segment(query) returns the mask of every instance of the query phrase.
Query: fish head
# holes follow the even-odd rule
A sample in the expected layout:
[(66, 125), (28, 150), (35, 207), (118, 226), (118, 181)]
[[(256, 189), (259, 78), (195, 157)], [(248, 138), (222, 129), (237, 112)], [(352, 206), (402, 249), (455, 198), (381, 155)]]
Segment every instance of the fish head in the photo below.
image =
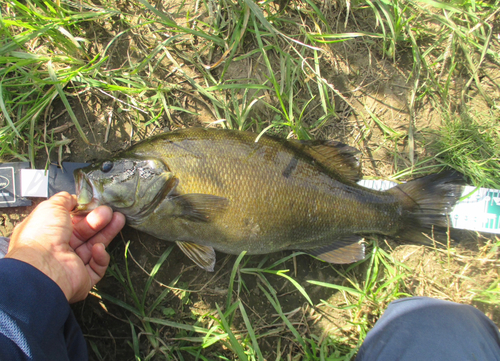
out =
[(118, 211), (124, 214), (128, 220), (139, 221), (159, 204), (175, 184), (173, 175), (162, 161), (158, 159), (144, 159), (127, 157), (109, 160), (74, 171), (76, 189), (77, 205), (73, 214), (85, 214), (101, 205), (110, 206), (114, 211)]

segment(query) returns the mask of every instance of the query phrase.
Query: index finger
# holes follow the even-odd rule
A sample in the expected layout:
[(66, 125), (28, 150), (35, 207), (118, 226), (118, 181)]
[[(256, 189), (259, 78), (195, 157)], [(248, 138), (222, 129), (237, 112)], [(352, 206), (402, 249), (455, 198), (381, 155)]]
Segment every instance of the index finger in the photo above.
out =
[(100, 243), (107, 247), (109, 244), (120, 231), (123, 227), (125, 223), (125, 218), (123, 214), (115, 212), (109, 224), (103, 229), (85, 243), (79, 247), (74, 250), (86, 265), (90, 262), (92, 255), (92, 250), (94, 245)]
[(70, 240), (70, 245), (73, 249), (77, 248), (87, 241), (104, 228), (106, 227), (111, 220), (113, 215), (113, 211), (109, 207), (105, 206), (99, 206), (87, 215), (85, 218), (78, 222), (73, 224), (73, 233)]

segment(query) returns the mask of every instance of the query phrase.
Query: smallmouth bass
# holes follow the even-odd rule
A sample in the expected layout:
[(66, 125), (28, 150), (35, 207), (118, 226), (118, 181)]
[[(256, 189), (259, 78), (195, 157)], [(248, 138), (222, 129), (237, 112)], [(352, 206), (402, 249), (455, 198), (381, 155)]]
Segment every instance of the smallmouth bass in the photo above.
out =
[(88, 212), (100, 205), (107, 205), (125, 215), (129, 225), (163, 240), (174, 241), (190, 259), (205, 270), (214, 271), (215, 250), (231, 254), (240, 254), (243, 250), (250, 254), (265, 254), (282, 250), (302, 250), (330, 263), (351, 263), (364, 258), (364, 245), (359, 241), (367, 234), (375, 233), (421, 243), (429, 242), (422, 232), (438, 232), (447, 226), (447, 215), (461, 194), (462, 176), (454, 172), (444, 172), (417, 179), (383, 192), (367, 189), (356, 184), (361, 175), (356, 149), (334, 141), (303, 141), (279, 139), (264, 135), (256, 142), (257, 134), (231, 130), (190, 128), (157, 135), (138, 143), (109, 160), (74, 171), (78, 204), (76, 212)]

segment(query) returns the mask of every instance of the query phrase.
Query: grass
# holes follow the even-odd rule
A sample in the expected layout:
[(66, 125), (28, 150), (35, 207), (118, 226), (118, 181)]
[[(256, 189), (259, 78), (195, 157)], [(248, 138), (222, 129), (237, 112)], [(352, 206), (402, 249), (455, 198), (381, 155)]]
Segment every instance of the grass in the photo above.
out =
[[(376, 1), (337, 2), (335, 7), (324, 1), (294, 0), (279, 5), (272, 1), (164, 2), (104, 0), (97, 5), (89, 2), (0, 1), (0, 160), (29, 160), (35, 165), (64, 160), (66, 148), (77, 149), (70, 159), (97, 147), (116, 150), (122, 145), (166, 128), (197, 125), (224, 127), (302, 139), (335, 138), (361, 149), (366, 175), (403, 180), (449, 167), (462, 172), (473, 185), (500, 189), (499, 82), (500, 45), (495, 32), (498, 22), (500, 2)], [(494, 318), (498, 301), (498, 240), (485, 241), (474, 251), (449, 247), (446, 252), (430, 248), (392, 248), (393, 244), (373, 239), (368, 259), (348, 267), (334, 267), (299, 255), (233, 258), (214, 279), (187, 268), (170, 277), (162, 272), (172, 257), (172, 248), (159, 252), (146, 269), (126, 246), (108, 270), (117, 288), (96, 293), (126, 331), (127, 350), (137, 359), (289, 359), (350, 360), (372, 326), (390, 301), (408, 295), (427, 295), (477, 305)], [(91, 341), (92, 358), (100, 360), (110, 356), (103, 340)], [(227, 290), (225, 297), (206, 296), (206, 284)], [(433, 269), (426, 269), (416, 256), (432, 258)], [(204, 286), (197, 287), (192, 278), (206, 277)], [(256, 291), (264, 309), (252, 304)], [(313, 277), (306, 278), (303, 267), (314, 269)], [(195, 303), (210, 305), (201, 313)], [(107, 153), (92, 153), (96, 157), (107, 157)]]
[[(498, 303), (498, 239), (485, 243), (477, 253), (451, 248), (446, 249), (411, 246), (389, 253), (390, 248), (378, 239), (371, 239), (369, 246), (370, 251), (366, 259), (355, 264), (343, 267), (323, 264), (299, 253), (278, 257), (246, 257), (244, 252), (224, 265), (209, 283), (213, 287), (227, 287), (227, 295), (216, 299), (206, 313), (197, 312), (196, 304), (203, 300), (204, 281), (198, 284), (192, 280), (190, 270), (167, 276), (169, 271), (159, 272), (161, 265), (168, 263), (172, 248), (167, 249), (159, 258), (153, 257), (151, 271), (146, 270), (136, 262), (130, 263), (129, 242), (125, 247), (122, 261), (116, 259), (110, 272), (126, 293), (119, 300), (103, 291), (96, 293), (109, 307), (118, 306), (124, 310), (133, 331), (132, 341), (128, 341), (136, 359), (184, 359), (189, 355), (203, 359), (221, 359), (261, 360), (267, 358), (285, 359), (292, 356), (312, 360), (351, 360), (368, 332), (391, 301), (403, 297), (424, 295), (460, 302), (486, 305), (486, 309), (494, 310)], [(297, 256), (302, 267), (307, 262), (316, 276), (326, 274), (336, 281), (330, 282), (313, 279), (304, 284), (301, 276), (294, 276), (292, 267)], [(141, 277), (129, 278), (133, 270), (147, 273), (145, 287), (140, 291), (136, 284)], [(173, 279), (168, 285), (155, 280), (155, 276)], [(298, 307), (290, 310), (287, 293)], [(153, 282), (161, 286), (154, 293), (150, 292)], [(430, 255), (437, 259), (436, 265), (429, 266)], [(315, 293), (318, 288), (322, 289), (325, 299)], [(274, 348), (269, 351), (268, 340)], [(262, 309), (257, 298), (264, 304)], [(337, 319), (327, 328), (332, 319)], [(124, 313), (114, 310), (117, 315)]]

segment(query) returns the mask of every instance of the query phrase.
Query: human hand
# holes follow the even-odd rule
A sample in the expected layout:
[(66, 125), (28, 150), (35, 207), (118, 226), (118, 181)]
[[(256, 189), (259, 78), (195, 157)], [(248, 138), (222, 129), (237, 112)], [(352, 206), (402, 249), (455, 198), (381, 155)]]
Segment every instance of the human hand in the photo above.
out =
[(57, 283), (70, 303), (85, 299), (90, 290), (104, 275), (109, 263), (110, 258), (105, 249), (125, 224), (125, 217), (120, 213), (114, 212), (108, 206), (100, 206), (87, 215), (71, 217), (70, 212), (76, 205), (76, 197), (66, 192), (62, 192), (39, 204), (31, 214), (15, 228), (10, 241), (9, 251), (5, 257), (21, 260), (37, 268)]

